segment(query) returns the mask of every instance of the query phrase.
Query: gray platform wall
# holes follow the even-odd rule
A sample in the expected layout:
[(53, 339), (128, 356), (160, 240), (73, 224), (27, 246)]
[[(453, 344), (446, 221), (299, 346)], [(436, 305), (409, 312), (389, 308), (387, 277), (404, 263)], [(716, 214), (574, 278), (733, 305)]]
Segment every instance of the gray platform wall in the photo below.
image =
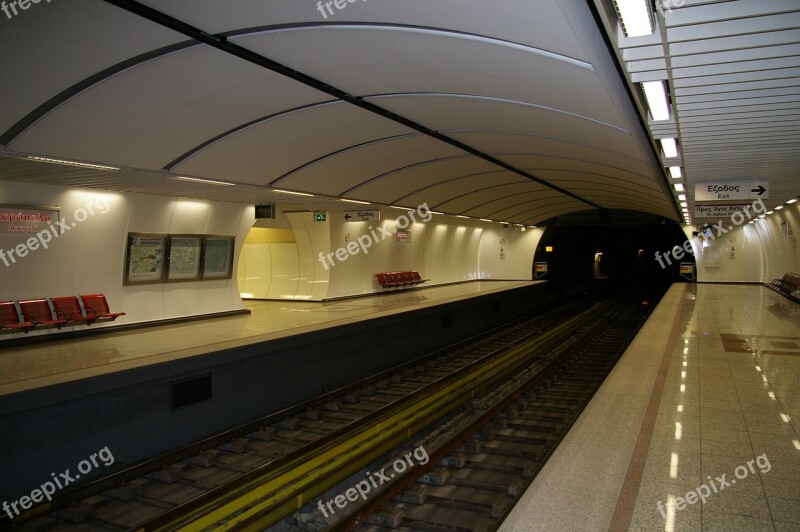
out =
[[(487, 330), (542, 307), (550, 298), (546, 283), (434, 306), (300, 335), (20, 393), (0, 398), (0, 502), (16, 500), (68, 468), (74, 473), (80, 461), (107, 446), (118, 464), (129, 464), (274, 411), (369, 376)], [(170, 382), (211, 372), (213, 399), (179, 410), (171, 411)]]

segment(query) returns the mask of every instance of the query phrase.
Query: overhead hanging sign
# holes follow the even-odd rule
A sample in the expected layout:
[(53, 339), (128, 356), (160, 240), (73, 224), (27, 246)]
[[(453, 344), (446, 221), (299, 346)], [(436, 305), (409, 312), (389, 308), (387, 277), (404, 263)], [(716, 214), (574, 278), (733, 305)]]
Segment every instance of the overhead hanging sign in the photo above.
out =
[(760, 180), (753, 180), (750, 181), (699, 182), (695, 184), (695, 202), (702, 202), (746, 200), (769, 199), (769, 188), (768, 181)]
[(380, 210), (359, 210), (355, 211), (344, 211), (344, 219), (346, 222), (365, 221), (380, 221)]
[(695, 218), (729, 218), (738, 212), (746, 215), (746, 208), (749, 209), (751, 205), (731, 204), (724, 205), (704, 204), (695, 204)]

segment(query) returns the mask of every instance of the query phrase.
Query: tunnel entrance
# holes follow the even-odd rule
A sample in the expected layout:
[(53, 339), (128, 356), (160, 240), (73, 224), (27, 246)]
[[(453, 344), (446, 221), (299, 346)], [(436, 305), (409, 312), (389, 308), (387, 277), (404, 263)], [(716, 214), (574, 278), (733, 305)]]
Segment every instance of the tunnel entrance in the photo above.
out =
[(683, 250), (687, 237), (679, 224), (654, 215), (627, 211), (587, 211), (553, 219), (545, 223), (546, 228), (534, 255), (534, 273), (537, 263), (547, 262), (547, 279), (563, 294), (593, 290), (617, 291), (623, 288), (637, 288), (646, 299), (648, 295), (656, 301), (666, 288), (675, 281), (685, 280), (680, 274), (680, 262), (695, 262), (694, 255), (686, 253), (677, 261), (671, 254), (668, 262), (663, 255), (677, 246)]

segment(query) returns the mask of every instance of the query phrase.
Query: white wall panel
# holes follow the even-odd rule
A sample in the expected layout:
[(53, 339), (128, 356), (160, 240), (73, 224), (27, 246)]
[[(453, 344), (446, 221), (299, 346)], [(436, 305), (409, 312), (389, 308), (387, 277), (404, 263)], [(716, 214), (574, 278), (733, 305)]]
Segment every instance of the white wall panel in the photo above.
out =
[[(127, 312), (115, 323), (130, 323), (243, 309), (235, 279), (129, 286), (123, 286), (126, 239), (128, 232), (204, 234), (210, 228), (214, 233), (235, 235), (237, 240), (236, 258), (247, 231), (253, 222), (253, 208), (248, 206), (213, 202), (190, 202), (152, 195), (99, 193), (46, 185), (0, 182), (0, 203), (42, 206), (58, 205), (69, 229), (49, 244), (47, 249), (39, 248), (7, 267), (0, 262), (0, 299), (7, 300), (95, 293), (104, 293), (113, 311)], [(7, 250), (26, 240), (21, 236), (1, 236), (0, 249)], [(52, 331), (34, 331), (30, 334), (46, 334)]]
[[(699, 281), (708, 282), (768, 282), (788, 272), (800, 273), (800, 207), (797, 203), (778, 211), (753, 224), (745, 224), (717, 237), (717, 230), (714, 230), (715, 239), (704, 242), (693, 238), (693, 247), (714, 247), (720, 249), (720, 263), (718, 268), (708, 267), (701, 254), (697, 256), (697, 276)], [(783, 237), (781, 225), (785, 221), (788, 225), (788, 236)], [(736, 254), (731, 257), (731, 248)], [(736, 242), (731, 242), (730, 238), (735, 238)]]

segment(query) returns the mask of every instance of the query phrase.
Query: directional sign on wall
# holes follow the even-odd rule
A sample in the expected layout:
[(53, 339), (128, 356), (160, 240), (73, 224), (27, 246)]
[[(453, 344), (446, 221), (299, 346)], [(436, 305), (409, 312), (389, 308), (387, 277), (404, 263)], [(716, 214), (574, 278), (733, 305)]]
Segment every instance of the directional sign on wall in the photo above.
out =
[(380, 210), (360, 210), (356, 211), (344, 211), (344, 219), (346, 222), (367, 221), (380, 221)]
[(769, 199), (769, 191), (768, 181), (756, 180), (750, 181), (701, 182), (695, 184), (695, 202), (714, 202), (734, 200), (746, 200)]
[(737, 212), (746, 213), (745, 209), (751, 207), (750, 205), (732, 204), (723, 205), (717, 204), (695, 204), (695, 218), (716, 218), (723, 217), (728, 218), (732, 216)]

